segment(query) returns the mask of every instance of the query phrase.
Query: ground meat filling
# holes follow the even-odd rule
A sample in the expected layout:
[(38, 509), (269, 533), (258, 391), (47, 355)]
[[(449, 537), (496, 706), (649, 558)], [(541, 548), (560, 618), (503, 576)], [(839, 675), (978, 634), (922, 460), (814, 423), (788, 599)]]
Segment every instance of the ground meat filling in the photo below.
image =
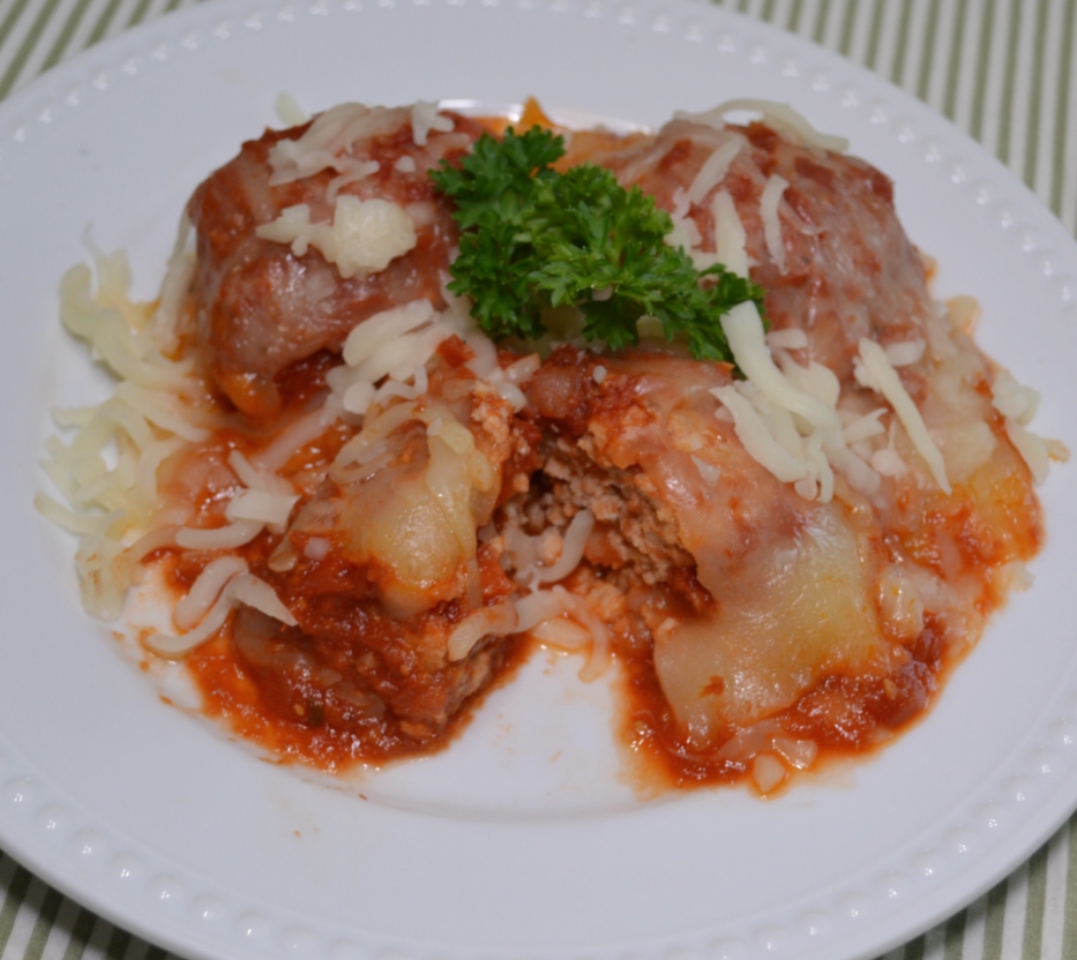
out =
[(696, 559), (682, 545), (673, 512), (654, 496), (654, 484), (637, 462), (618, 467), (598, 452), (590, 427), (600, 434), (599, 417), (622, 421), (653, 417), (639, 402), (646, 389), (641, 374), (613, 380), (605, 391), (594, 381), (593, 370), (600, 362), (572, 348), (561, 348), (542, 366), (530, 384), (530, 397), (546, 434), (541, 472), (534, 480), (523, 510), (531, 529), (564, 528), (577, 510), (588, 509), (595, 517), (595, 526), (587, 542), (585, 560), (626, 584), (681, 584), (694, 605), (705, 604), (710, 598), (695, 579)]

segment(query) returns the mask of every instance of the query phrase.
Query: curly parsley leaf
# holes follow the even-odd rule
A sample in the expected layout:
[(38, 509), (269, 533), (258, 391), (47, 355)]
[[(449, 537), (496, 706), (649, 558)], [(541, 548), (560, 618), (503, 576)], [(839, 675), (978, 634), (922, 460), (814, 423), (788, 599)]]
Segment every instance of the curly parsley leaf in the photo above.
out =
[(763, 292), (757, 285), (718, 266), (698, 271), (686, 253), (664, 241), (673, 226), (671, 218), (637, 187), (623, 189), (610, 171), (586, 163), (559, 173), (550, 166), (564, 154), (563, 139), (537, 126), (518, 136), (510, 127), (501, 141), (484, 134), (457, 168), (445, 163), (431, 175), (440, 191), (454, 201), (461, 234), (459, 255), (452, 265), (450, 290), (473, 299), (473, 314), (490, 337), (536, 339), (546, 332), (545, 320), (551, 308), (575, 307), (584, 315), (583, 337), (603, 340), (613, 350), (638, 343), (637, 323), (644, 315), (658, 318), (668, 341), (683, 336), (696, 358), (733, 361), (718, 317), (737, 304), (751, 299), (762, 305)]

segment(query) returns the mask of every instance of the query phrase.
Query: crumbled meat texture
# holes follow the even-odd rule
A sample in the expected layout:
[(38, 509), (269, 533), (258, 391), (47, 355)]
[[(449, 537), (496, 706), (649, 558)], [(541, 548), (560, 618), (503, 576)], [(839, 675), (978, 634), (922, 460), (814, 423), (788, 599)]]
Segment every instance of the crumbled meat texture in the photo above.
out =
[(639, 472), (600, 468), (582, 446), (573, 448), (566, 440), (556, 442), (544, 467), (541, 481), (536, 483), (527, 510), (533, 526), (564, 525), (567, 521), (566, 508), (589, 509), (595, 516), (596, 526), (589, 539), (585, 556), (590, 563), (611, 570), (630, 569), (637, 576), (650, 585), (669, 581), (676, 566), (694, 571), (695, 561), (679, 544), (676, 527), (669, 512), (647, 495), (644, 479)]
[[(730, 383), (729, 369), (722, 365), (686, 359), (670, 349), (656, 344), (602, 357), (569, 347), (556, 350), (531, 381), (529, 393), (548, 435), (557, 438), (556, 445), (548, 445), (545, 471), (561, 481), (596, 471), (606, 489), (650, 505), (649, 536), (666, 543), (673, 556), (708, 554), (734, 567), (760, 530), (791, 525), (801, 508), (801, 500), (788, 484), (780, 483), (745, 452), (730, 424), (714, 416), (718, 406), (709, 389)], [(716, 482), (703, 477), (692, 457), (698, 450), (721, 468)], [(600, 362), (608, 372), (601, 384), (594, 383), (593, 367)]]
[[(664, 585), (677, 591), (697, 613), (714, 602), (715, 586), (760, 539), (789, 531), (802, 508), (800, 498), (751, 459), (732, 435), (732, 429), (713, 415), (718, 406), (708, 389), (730, 381), (724, 366), (686, 359), (660, 347), (640, 348), (612, 358), (567, 347), (555, 351), (529, 384), (530, 398), (546, 434), (542, 472), (520, 510), (533, 532), (549, 522), (563, 528), (578, 509), (587, 508), (595, 515), (596, 525), (587, 545), (586, 559), (620, 584)], [(690, 451), (701, 447), (721, 466), (718, 482), (703, 477)], [(607, 369), (601, 384), (595, 382), (592, 369), (599, 362)]]

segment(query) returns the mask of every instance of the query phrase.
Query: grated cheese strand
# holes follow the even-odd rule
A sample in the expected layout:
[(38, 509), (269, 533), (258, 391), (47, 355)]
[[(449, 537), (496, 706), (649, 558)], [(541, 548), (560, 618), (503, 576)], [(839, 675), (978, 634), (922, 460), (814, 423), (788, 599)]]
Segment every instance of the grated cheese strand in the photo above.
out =
[(775, 174), (768, 177), (759, 202), (759, 208), (764, 230), (764, 239), (768, 253), (781, 274), (785, 274), (785, 251), (779, 209), (785, 190), (789, 185), (787, 180)]
[(694, 205), (701, 203), (714, 187), (722, 182), (731, 164), (746, 143), (745, 139), (739, 135), (734, 135), (730, 140), (716, 149), (704, 163), (687, 190), (686, 197), (689, 203)]
[(878, 392), (891, 404), (914, 447), (923, 459), (936, 483), (947, 495), (953, 491), (946, 475), (945, 465), (941, 452), (930, 435), (918, 408), (906, 390), (883, 348), (877, 343), (863, 337), (859, 342), (860, 361), (855, 368), (856, 378), (862, 385)]
[(842, 423), (835, 410), (805, 391), (794, 386), (775, 364), (766, 343), (762, 321), (754, 303), (746, 302), (734, 307), (720, 319), (722, 326), (737, 364), (748, 379), (776, 404), (802, 417), (815, 427), (840, 432)]
[(750, 456), (782, 482), (795, 482), (807, 476), (808, 468), (805, 463), (787, 450), (771, 433), (764, 418), (754, 407), (751, 402), (732, 386), (717, 387), (711, 391), (732, 415), (736, 434)]
[(721, 263), (731, 272), (745, 278), (749, 277), (749, 259), (746, 248), (747, 234), (730, 193), (724, 189), (717, 192), (712, 201), (712, 213), (714, 221), (716, 260)]

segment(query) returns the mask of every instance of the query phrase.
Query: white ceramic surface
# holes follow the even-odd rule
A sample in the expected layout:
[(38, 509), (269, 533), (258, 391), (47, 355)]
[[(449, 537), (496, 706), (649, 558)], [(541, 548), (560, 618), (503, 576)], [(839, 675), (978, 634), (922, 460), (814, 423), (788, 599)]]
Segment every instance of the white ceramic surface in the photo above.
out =
[(703, 791), (641, 803), (622, 779), (605, 686), (579, 684), (574, 661), (538, 659), (488, 703), (461, 741), (443, 755), (335, 785), (265, 762), (197, 719), (160, 702), (157, 688), (79, 608), (67, 541), (34, 514), (30, 501), (43, 479), (35, 465), (52, 405), (93, 399), (103, 387), (56, 321), (56, 285), (65, 267), (85, 257), (84, 230), (103, 248), (129, 250), (140, 294), (153, 295), (183, 201), (199, 180), (269, 122), (281, 90), (312, 111), (348, 98), (387, 104), (443, 98), (506, 106), (534, 93), (553, 111), (654, 125), (677, 109), (700, 110), (734, 95), (789, 101), (822, 130), (839, 134), (896, 180), (899, 211), (912, 238), (941, 262), (938, 293), (972, 292), (984, 304), (980, 343), (1046, 396), (1035, 427), (1076, 447), (1077, 250), (1072, 239), (1003, 168), (929, 110), (868, 73), (797, 39), (709, 7), (671, 0), (358, 0), (286, 4), (222, 0), (130, 32), (51, 73), (0, 106), (0, 305), (7, 371), (0, 382), (3, 499), (0, 526), (9, 551), (0, 585), (0, 846), (70, 895), (135, 932), (190, 957), (416, 960), (748, 957), (849, 958), (875, 955), (947, 916), (1016, 866), (1077, 806), (1077, 595), (1066, 572), (1077, 568), (1077, 467), (1055, 468), (1044, 490), (1050, 543), (1034, 567), (1038, 582), (995, 620), (928, 718), (871, 761), (763, 803), (737, 790)]

